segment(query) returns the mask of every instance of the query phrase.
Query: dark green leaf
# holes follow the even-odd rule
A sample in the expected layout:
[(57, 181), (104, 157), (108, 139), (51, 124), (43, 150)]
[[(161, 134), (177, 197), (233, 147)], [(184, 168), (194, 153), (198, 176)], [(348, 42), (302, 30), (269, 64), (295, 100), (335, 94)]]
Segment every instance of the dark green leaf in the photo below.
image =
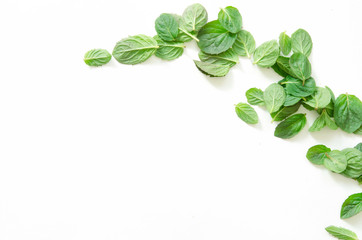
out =
[(286, 99), (284, 105), (285, 106), (290, 106), (294, 105), (300, 101), (302, 99), (299, 97), (295, 97), (291, 95), (288, 95), (287, 93)]
[(353, 132), (353, 133), (358, 135), (362, 135), (362, 126), (361, 124), (360, 128)]
[(288, 55), (291, 51), (291, 38), (284, 32), (282, 32), (279, 36), (279, 42), (280, 48), (282, 52), (284, 55)]
[(230, 32), (224, 28), (222, 26), (218, 20), (210, 22), (203, 26), (198, 35), (199, 40), (198, 45), (201, 50), (206, 53), (211, 54), (218, 54), (223, 52), (229, 49), (234, 44), (237, 34)]
[(288, 75), (288, 73), (287, 73), (279, 67), (277, 63), (276, 63), (272, 66), (270, 67), (278, 74), (283, 77), (289, 76)]
[(242, 26), (242, 18), (240, 13), (237, 8), (230, 6), (229, 6), (225, 8), (221, 8), (221, 9), (218, 15), (218, 19), (222, 26), (229, 31), (233, 33), (236, 33), (240, 31)]
[(131, 36), (127, 38), (123, 39), (117, 43), (113, 51), (113, 55), (116, 60), (121, 63), (126, 64), (130, 64), (132, 65), (144, 62), (154, 54), (159, 47), (155, 39), (145, 35), (141, 34), (139, 35)]
[(166, 42), (161, 39), (157, 34), (154, 38), (156, 40), (159, 47), (156, 52), (155, 55), (160, 58), (166, 60), (173, 60), (179, 57), (183, 54), (184, 48), (185, 47), (183, 43), (177, 42)]
[(353, 148), (347, 148), (340, 151), (346, 156), (347, 162), (347, 167), (345, 171), (341, 174), (352, 179), (357, 178), (360, 176), (362, 176), (362, 152), (357, 149)]
[(358, 239), (357, 235), (353, 232), (347, 229), (339, 227), (331, 226), (330, 226), (325, 229), (325, 230), (333, 236), (341, 240), (358, 240)]
[(298, 111), (299, 108), (301, 104), (299, 103), (297, 103), (291, 106), (283, 106), (279, 111), (272, 113), (271, 112), (272, 121), (280, 121), (284, 120), (284, 119)]
[(276, 62), (279, 55), (279, 46), (276, 40), (272, 40), (264, 43), (257, 48), (255, 50), (253, 56), (254, 64), (256, 64), (261, 67), (269, 67), (273, 66)]
[(324, 161), (324, 166), (331, 171), (337, 173), (341, 173), (346, 170), (347, 165), (347, 161), (346, 157), (341, 151), (337, 150), (334, 150), (330, 152), (325, 154)]
[(185, 9), (182, 15), (184, 23), (185, 30), (189, 32), (196, 32), (200, 30), (207, 22), (208, 18), (208, 15), (206, 10), (201, 4), (197, 3), (189, 6)]
[(276, 63), (279, 67), (281, 69), (286, 73), (291, 76), (295, 78), (297, 78), (294, 74), (291, 68), (289, 63), (290, 59), (290, 58), (282, 56), (279, 56)]
[(329, 104), (331, 100), (331, 96), (329, 91), (327, 89), (319, 87), (317, 87), (317, 91), (304, 103), (315, 109), (319, 109), (324, 108)]
[(361, 142), (354, 147), (356, 149), (357, 149), (362, 152), (362, 142)]
[(264, 99), (265, 105), (270, 114), (271, 113), (278, 111), (285, 101), (286, 95), (284, 90), (283, 87), (276, 83), (273, 83), (265, 89), (264, 94)]
[(257, 114), (253, 108), (249, 105), (245, 103), (240, 103), (235, 106), (235, 110), (239, 118), (245, 122), (249, 124), (254, 124), (258, 123), (258, 118)]
[(103, 49), (93, 49), (89, 51), (84, 55), (84, 61), (87, 65), (92, 66), (101, 66), (108, 63), (111, 59), (112, 56), (111, 55), (107, 50)]
[(362, 210), (362, 193), (358, 193), (350, 196), (346, 199), (342, 206), (340, 215), (341, 219), (346, 219), (351, 217), (361, 212)]
[(299, 133), (304, 127), (306, 123), (306, 119), (305, 114), (296, 114), (289, 117), (280, 123), (278, 125), (275, 130), (274, 135), (275, 136), (284, 139), (288, 139), (293, 137)]
[(306, 31), (302, 29), (298, 29), (297, 31), (293, 33), (291, 37), (292, 45), (292, 49), (294, 53), (301, 53), (305, 55), (307, 57), (309, 57), (311, 53), (313, 45), (312, 40), (310, 36)]
[(254, 38), (251, 34), (251, 33), (245, 30), (240, 30), (242, 31), (238, 32), (237, 37), (233, 46), (232, 47), (237, 54), (241, 56), (247, 56), (249, 59), (255, 50), (255, 42)]
[(249, 104), (254, 105), (264, 105), (264, 94), (262, 90), (257, 88), (252, 88), (248, 90), (247, 89), (246, 94), (247, 100)]
[(306, 155), (307, 159), (314, 164), (321, 165), (325, 164), (324, 163), (325, 154), (331, 152), (331, 149), (327, 147), (324, 145), (316, 145), (309, 148), (309, 149)]
[(355, 96), (346, 94), (342, 94), (336, 99), (334, 113), (334, 118), (337, 125), (343, 130), (349, 133), (350, 133), (354, 132), (360, 128), (362, 121), (362, 105), (361, 101)]
[(197, 68), (203, 73), (211, 77), (222, 77), (226, 75), (229, 72), (230, 68), (229, 66), (225, 65), (215, 64), (198, 61), (194, 60), (194, 62)]
[(282, 82), (282, 84), (286, 84), (286, 90), (288, 94), (297, 97), (306, 97), (311, 95), (316, 91), (316, 87), (315, 80), (312, 78), (307, 79), (303, 86), (303, 81), (299, 79), (294, 78), (290, 76), (287, 76), (284, 82)]
[(179, 28), (178, 23), (175, 17), (171, 14), (163, 13), (156, 19), (155, 24), (155, 28), (158, 35), (162, 40), (167, 41), (175, 41), (179, 33)]
[(215, 55), (208, 54), (201, 51), (199, 54), (199, 57), (201, 61), (209, 63), (223, 65), (227, 65), (231, 67), (235, 65), (235, 64), (239, 62), (239, 58), (237, 54), (231, 49), (228, 50), (219, 54)]
[(289, 62), (289, 64), (294, 76), (295, 76), (305, 82), (306, 79), (310, 78), (311, 74), (311, 65), (307, 57), (301, 53), (295, 53), (290, 57)]

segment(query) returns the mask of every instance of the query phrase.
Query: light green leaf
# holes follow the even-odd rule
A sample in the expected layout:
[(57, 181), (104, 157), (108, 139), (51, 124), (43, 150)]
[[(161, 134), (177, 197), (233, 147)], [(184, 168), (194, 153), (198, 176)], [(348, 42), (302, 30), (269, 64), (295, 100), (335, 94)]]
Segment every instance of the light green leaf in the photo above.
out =
[(277, 59), (276, 65), (277, 64), (279, 68), (289, 75), (295, 78), (297, 78), (294, 74), (290, 66), (290, 58), (282, 56), (279, 56)]
[(303, 83), (304, 83), (306, 79), (310, 78), (311, 74), (311, 65), (307, 57), (301, 53), (295, 53), (290, 57), (289, 62), (289, 64), (294, 76), (295, 76), (303, 81)]
[(156, 40), (159, 47), (156, 52), (155, 55), (160, 58), (166, 60), (173, 60), (181, 56), (183, 53), (185, 47), (183, 43), (177, 42), (166, 42), (161, 39), (157, 34), (154, 38)]
[(311, 96), (311, 98), (304, 102), (306, 104), (315, 109), (319, 109), (324, 108), (329, 104), (331, 100), (331, 96), (329, 91), (327, 89), (319, 87), (317, 87), (317, 91)]
[(354, 148), (362, 152), (362, 142), (358, 143), (360, 144), (357, 144)]
[(324, 145), (316, 145), (309, 148), (309, 149), (306, 155), (307, 159), (314, 164), (321, 165), (325, 164), (324, 163), (325, 154), (331, 152), (331, 149), (327, 147)]
[(199, 40), (198, 45), (201, 50), (206, 53), (211, 54), (218, 54), (223, 52), (231, 48), (235, 41), (237, 34), (230, 32), (223, 27), (217, 19), (208, 23), (202, 27), (198, 34), (198, 38)]
[(276, 83), (273, 83), (266, 88), (264, 92), (264, 99), (265, 105), (269, 113), (271, 113), (275, 112), (279, 110), (282, 105), (283, 107), (284, 101), (285, 103), (286, 94), (283, 87)]
[(194, 60), (194, 62), (197, 68), (203, 73), (211, 77), (222, 77), (226, 75), (229, 72), (230, 68), (229, 66), (225, 65), (215, 64), (198, 61)]
[(252, 105), (260, 105), (260, 106), (264, 105), (264, 94), (262, 90), (257, 88), (250, 88), (250, 89), (246, 91), (246, 95), (248, 103)]
[(177, 42), (188, 42), (194, 39), (194, 40), (199, 41), (197, 38), (195, 33), (188, 32), (185, 28), (186, 28), (185, 25), (183, 18), (179, 15), (175, 14), (172, 14), (176, 20), (178, 24), (179, 28), (178, 30), (178, 34), (175, 40)]
[(254, 64), (256, 64), (261, 67), (269, 67), (273, 66), (276, 62), (279, 55), (279, 46), (276, 40), (272, 40), (266, 42), (262, 44), (257, 48), (255, 50), (253, 56)]
[(362, 212), (362, 193), (358, 193), (350, 196), (346, 199), (342, 206), (340, 215), (341, 219), (346, 219), (356, 215), (361, 212)]
[(123, 39), (117, 43), (113, 51), (113, 57), (119, 62), (125, 64), (130, 64), (132, 65), (144, 62), (154, 54), (159, 47), (155, 39), (145, 35), (141, 34), (139, 35), (131, 36), (127, 38)]
[(237, 37), (233, 46), (232, 47), (237, 54), (241, 56), (245, 56), (249, 58), (251, 57), (255, 50), (255, 42), (254, 38), (251, 34), (251, 33), (245, 30), (240, 30), (242, 31), (238, 32)]
[(239, 118), (245, 122), (249, 124), (254, 124), (258, 123), (258, 118), (257, 114), (253, 108), (249, 105), (245, 103), (240, 103), (235, 106), (235, 110)]
[(92, 66), (101, 66), (108, 63), (111, 59), (112, 56), (111, 55), (107, 50), (103, 49), (93, 49), (89, 51), (84, 55), (84, 61), (87, 65)]
[(276, 130), (275, 128), (274, 136), (284, 139), (288, 139), (293, 137), (299, 133), (304, 127), (306, 123), (306, 119), (305, 114), (296, 114), (289, 117), (277, 125)]
[(285, 106), (290, 106), (294, 105), (300, 101), (302, 99), (299, 97), (295, 97), (291, 95), (287, 94), (286, 99), (284, 105)]
[(156, 20), (155, 23), (155, 29), (158, 35), (162, 40), (167, 41), (175, 41), (179, 33), (179, 28), (178, 23), (174, 15), (166, 13), (162, 13)]
[(302, 29), (298, 29), (297, 31), (293, 33), (291, 37), (292, 45), (292, 49), (294, 53), (301, 53), (305, 55), (307, 57), (309, 57), (311, 53), (313, 45), (312, 40), (308, 32)]
[(184, 11), (182, 15), (184, 23), (185, 30), (189, 32), (197, 32), (206, 24), (208, 19), (208, 15), (206, 9), (200, 4), (198, 2), (187, 7)]
[(355, 132), (355, 131), (359, 129), (362, 123), (362, 104), (361, 102), (356, 96), (347, 94), (342, 94), (336, 99), (334, 113), (334, 118), (337, 125), (343, 130), (349, 133)]
[(208, 54), (201, 51), (200, 53), (199, 51), (199, 57), (201, 61), (209, 63), (223, 65), (227, 65), (231, 67), (235, 65), (237, 63), (239, 63), (239, 58), (237, 54), (231, 49), (228, 50), (219, 54), (215, 55)]
[(236, 33), (240, 31), (242, 27), (242, 18), (240, 13), (237, 8), (230, 6), (229, 6), (225, 8), (221, 8), (221, 9), (218, 15), (218, 19), (222, 26), (229, 31), (233, 33)]
[(302, 80), (294, 78), (290, 76), (287, 76), (284, 81), (281, 82), (281, 84), (286, 86), (286, 92), (290, 95), (297, 97), (306, 97), (311, 95), (315, 92), (316, 88), (316, 84), (314, 79), (312, 78), (307, 79), (304, 84)]
[(331, 226), (330, 226), (325, 229), (325, 230), (333, 236), (341, 240), (358, 240), (358, 239), (357, 235), (353, 232), (347, 229), (339, 227)]
[(309, 129), (310, 133), (311, 132), (319, 131), (326, 126), (328, 126), (330, 129), (335, 130), (338, 128), (334, 121), (330, 118), (325, 109), (324, 109), (319, 117), (315, 120), (313, 124)]
[[(349, 178), (353, 178), (352, 179), (362, 176), (362, 152), (355, 148), (347, 148), (340, 151), (346, 156), (347, 162), (347, 166), (346, 170), (341, 174)], [(362, 207), (362, 201), (361, 203), (361, 209)]]
[(330, 152), (325, 154), (324, 161), (324, 166), (331, 171), (337, 173), (341, 173), (346, 170), (347, 165), (347, 161), (346, 157), (341, 151), (337, 150), (334, 150)]
[(291, 38), (284, 32), (282, 32), (279, 36), (279, 42), (280, 48), (282, 52), (284, 55), (288, 55), (291, 51)]

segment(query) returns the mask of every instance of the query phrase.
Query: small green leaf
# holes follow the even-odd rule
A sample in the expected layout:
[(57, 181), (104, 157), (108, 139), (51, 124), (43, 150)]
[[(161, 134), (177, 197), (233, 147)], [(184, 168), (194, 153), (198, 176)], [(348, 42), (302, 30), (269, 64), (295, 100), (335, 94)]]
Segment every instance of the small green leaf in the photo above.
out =
[(298, 29), (297, 31), (292, 34), (291, 39), (292, 45), (292, 49), (294, 53), (301, 53), (305, 55), (307, 57), (309, 57), (311, 53), (313, 45), (312, 40), (308, 32), (302, 29)]
[(334, 118), (337, 125), (344, 131), (350, 133), (352, 133), (359, 129), (362, 123), (362, 104), (361, 102), (355, 95), (342, 94), (336, 99), (334, 113)]
[(225, 8), (221, 8), (221, 9), (218, 15), (218, 19), (222, 26), (229, 31), (233, 33), (236, 33), (240, 31), (242, 27), (242, 18), (240, 13), (237, 8), (230, 6), (229, 6)]
[(301, 104), (299, 103), (297, 103), (291, 106), (286, 106), (284, 105), (279, 111), (272, 113), (271, 112), (272, 121), (280, 121), (284, 120), (284, 119), (298, 111), (299, 108)]
[(288, 55), (291, 51), (291, 38), (284, 32), (282, 32), (279, 36), (279, 42), (280, 48), (282, 52), (284, 55)]
[(276, 63), (272, 66), (270, 67), (278, 74), (283, 77), (289, 76), (288, 75), (288, 73), (287, 73), (279, 67), (277, 63)]
[(256, 64), (261, 67), (265, 67), (265, 68), (273, 66), (276, 62), (279, 55), (279, 46), (276, 40), (273, 40), (262, 43), (259, 47), (255, 49), (253, 56), (254, 64)]
[(359, 177), (362, 176), (362, 152), (355, 148), (347, 148), (340, 151), (346, 156), (347, 162), (347, 167), (345, 171), (341, 173), (343, 174), (342, 175), (346, 176), (346, 177), (354, 179)]
[(208, 23), (202, 27), (198, 34), (198, 38), (199, 40), (198, 45), (201, 50), (206, 53), (211, 54), (218, 54), (223, 52), (229, 49), (234, 44), (237, 34), (230, 32), (223, 27), (217, 19)]
[(189, 32), (196, 32), (200, 30), (207, 22), (208, 18), (208, 15), (206, 10), (201, 4), (197, 3), (189, 6), (185, 9), (182, 15), (182, 16), (184, 23), (185, 30)]
[(123, 39), (117, 43), (113, 51), (113, 57), (119, 62), (125, 64), (130, 64), (132, 65), (144, 62), (154, 54), (159, 47), (156, 40), (154, 38), (141, 34), (139, 35), (131, 36), (127, 38)]
[(251, 57), (255, 50), (255, 42), (254, 38), (251, 34), (251, 33), (245, 30), (240, 30), (242, 31), (238, 32), (237, 37), (233, 46), (232, 47), (237, 54), (241, 56), (245, 56), (249, 58)]
[(312, 78), (307, 79), (304, 84), (302, 80), (294, 78), (290, 76), (288, 76), (284, 79), (286, 80), (281, 83), (286, 85), (286, 92), (290, 95), (297, 97), (306, 97), (312, 95), (316, 90), (316, 84), (314, 79)]
[(249, 105), (245, 103), (240, 103), (235, 106), (235, 110), (239, 118), (245, 122), (249, 124), (254, 124), (258, 123), (258, 116), (255, 110)]
[(300, 101), (302, 99), (299, 97), (295, 97), (291, 95), (288, 95), (287, 93), (286, 99), (284, 105), (285, 106), (290, 106), (294, 105)]
[(199, 57), (202, 62), (213, 63), (211, 64), (227, 65), (231, 67), (235, 65), (237, 63), (239, 63), (239, 58), (237, 54), (231, 49), (228, 50), (219, 54), (215, 55), (208, 54), (201, 51), (199, 54)]
[(330, 226), (325, 229), (325, 230), (333, 236), (341, 240), (358, 240), (358, 239), (357, 235), (353, 232), (347, 229), (339, 227), (331, 226)]
[(286, 94), (283, 87), (276, 83), (273, 83), (265, 89), (264, 94), (264, 99), (265, 105), (270, 114), (279, 110), (282, 105), (283, 107), (284, 101), (285, 103)]
[(248, 103), (252, 105), (260, 105), (260, 106), (264, 105), (264, 94), (262, 90), (257, 88), (250, 88), (250, 89), (246, 91), (246, 95)]
[(341, 219), (346, 219), (356, 215), (357, 214), (361, 212), (362, 212), (362, 193), (358, 193), (350, 196), (345, 200), (342, 206), (340, 215)]
[(289, 64), (292, 71), (294, 75), (295, 76), (300, 79), (304, 82), (311, 76), (311, 65), (307, 57), (301, 53), (295, 53), (290, 57), (289, 62)]
[(356, 149), (357, 149), (362, 152), (362, 142), (361, 142), (354, 147)]
[(294, 74), (290, 66), (290, 58), (282, 56), (279, 56), (277, 59), (276, 65), (277, 64), (279, 68), (289, 75), (295, 78), (297, 78)]
[(225, 65), (215, 64), (198, 61), (194, 60), (194, 62), (197, 68), (203, 73), (211, 77), (222, 77), (226, 75), (229, 72), (230, 68), (229, 66)]
[(309, 149), (306, 155), (307, 159), (314, 164), (321, 165), (325, 164), (324, 163), (325, 154), (331, 152), (331, 149), (327, 147), (324, 145), (316, 145), (309, 148)]
[(325, 154), (324, 161), (324, 166), (331, 171), (337, 173), (341, 173), (346, 170), (347, 165), (347, 161), (346, 157), (341, 151), (337, 150), (334, 150), (330, 152)]
[(156, 52), (155, 55), (160, 58), (166, 60), (173, 60), (179, 57), (183, 54), (184, 48), (185, 47), (183, 43), (179, 42), (166, 42), (161, 39), (157, 34), (154, 38), (156, 40), (159, 47)]
[(289, 117), (280, 123), (278, 125), (275, 130), (274, 135), (275, 136), (284, 139), (288, 139), (293, 137), (299, 133), (304, 127), (306, 123), (306, 119), (305, 114), (296, 114)]
[(331, 96), (329, 91), (327, 89), (319, 87), (317, 87), (317, 91), (311, 96), (311, 98), (304, 102), (306, 104), (315, 109), (319, 109), (324, 108), (329, 104), (331, 100)]
[(84, 61), (87, 65), (92, 66), (101, 66), (108, 63), (111, 59), (112, 56), (111, 55), (107, 50), (103, 49), (93, 49), (89, 51), (84, 55)]
[(158, 35), (162, 40), (167, 41), (175, 41), (177, 37), (179, 32), (179, 28), (178, 23), (176, 19), (172, 14), (164, 13), (163, 13), (156, 19), (155, 24), (155, 29)]

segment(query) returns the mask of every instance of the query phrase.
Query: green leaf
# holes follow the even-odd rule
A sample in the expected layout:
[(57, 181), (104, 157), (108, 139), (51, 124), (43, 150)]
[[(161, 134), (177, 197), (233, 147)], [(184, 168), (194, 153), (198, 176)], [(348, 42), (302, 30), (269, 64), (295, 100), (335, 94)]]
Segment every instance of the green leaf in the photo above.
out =
[(284, 139), (288, 139), (293, 137), (299, 133), (304, 127), (306, 123), (306, 119), (305, 114), (296, 114), (289, 117), (277, 125), (276, 130), (275, 128), (274, 136)]
[(177, 42), (188, 42), (194, 39), (194, 40), (198, 41), (198, 40), (195, 33), (191, 33), (186, 30), (185, 24), (183, 19), (180, 15), (174, 14), (172, 14), (176, 20), (178, 24), (179, 28), (178, 29), (178, 34), (175, 40)]
[(185, 47), (183, 43), (179, 42), (166, 42), (161, 39), (157, 34), (154, 38), (156, 40), (159, 47), (156, 52), (155, 55), (160, 58), (166, 60), (173, 60), (181, 56), (183, 53)]
[(329, 91), (327, 89), (319, 87), (317, 87), (317, 91), (311, 96), (311, 98), (304, 102), (306, 104), (315, 109), (319, 109), (324, 108), (329, 104), (331, 100), (331, 96)]
[(254, 124), (258, 123), (258, 116), (255, 110), (249, 105), (245, 103), (240, 103), (235, 106), (235, 110), (239, 118), (245, 122), (249, 124)]
[(194, 62), (197, 68), (203, 73), (211, 77), (222, 77), (226, 75), (229, 72), (230, 68), (229, 66), (225, 65), (215, 64), (203, 62), (195, 60), (194, 61)]
[(222, 26), (229, 31), (233, 33), (236, 33), (240, 31), (242, 27), (242, 18), (240, 13), (237, 8), (230, 6), (229, 6), (225, 8), (221, 8), (221, 9), (218, 15), (218, 19)]
[(254, 38), (251, 34), (251, 33), (245, 30), (240, 30), (242, 31), (238, 32), (237, 37), (232, 47), (237, 54), (241, 56), (245, 56), (249, 58), (251, 57), (255, 50), (255, 42)]
[(208, 19), (208, 15), (206, 9), (200, 4), (198, 2), (187, 7), (184, 11), (182, 15), (184, 23), (185, 30), (189, 32), (197, 32), (206, 24)]
[(340, 128), (346, 132), (350, 133), (354, 132), (360, 128), (362, 121), (362, 105), (361, 101), (355, 96), (346, 94), (342, 94), (336, 99), (334, 113), (334, 118), (336, 123)]
[(340, 215), (341, 219), (346, 219), (356, 215), (357, 214), (361, 212), (362, 212), (362, 193), (358, 193), (350, 196), (345, 200), (342, 206)]
[(353, 133), (358, 135), (362, 135), (362, 126), (361, 124), (360, 128), (353, 132)]
[(227, 65), (231, 67), (235, 65), (237, 63), (239, 63), (239, 58), (237, 54), (231, 49), (228, 50), (219, 54), (215, 55), (208, 54), (201, 51), (199, 53), (199, 57), (201, 61), (209, 63), (223, 65)]
[(111, 55), (107, 50), (103, 49), (93, 49), (85, 53), (84, 57), (84, 61), (87, 65), (92, 66), (101, 66), (108, 63), (111, 59), (112, 56)]
[(145, 35), (141, 34), (139, 35), (131, 36), (127, 38), (123, 39), (117, 43), (113, 51), (113, 57), (119, 62), (125, 64), (130, 64), (132, 65), (144, 62), (154, 54), (159, 47), (155, 39)]
[(279, 42), (280, 48), (282, 52), (284, 55), (288, 55), (291, 51), (291, 38), (284, 32), (282, 32), (279, 36)]
[(270, 114), (279, 110), (282, 105), (283, 107), (284, 101), (285, 103), (286, 94), (283, 88), (283, 87), (276, 83), (273, 83), (266, 88), (264, 92), (264, 99), (265, 105)]
[(302, 80), (294, 78), (290, 76), (287, 76), (285, 80), (280, 84), (285, 84), (286, 86), (286, 92), (290, 95), (297, 97), (306, 97), (311, 95), (315, 92), (316, 88), (316, 84), (314, 79), (312, 78), (307, 79), (304, 84)]
[(308, 32), (302, 29), (298, 29), (297, 31), (292, 34), (291, 39), (292, 45), (292, 49), (294, 53), (301, 53), (305, 55), (307, 57), (309, 57), (311, 53), (313, 45), (312, 40)]
[(257, 88), (250, 88), (250, 89), (246, 91), (246, 97), (249, 104), (254, 105), (260, 105), (260, 106), (264, 105), (264, 94), (262, 90)]
[(347, 148), (340, 151), (346, 156), (347, 162), (347, 166), (346, 170), (341, 174), (349, 178), (353, 178), (351, 179), (357, 178), (360, 176), (362, 176), (362, 152), (355, 148)]
[(272, 113), (271, 112), (272, 121), (280, 121), (284, 120), (284, 119), (298, 111), (299, 108), (301, 104), (299, 103), (297, 103), (291, 106), (283, 106), (279, 111)]
[(285, 106), (290, 106), (294, 105), (300, 101), (302, 99), (299, 97), (295, 97), (291, 95), (288, 95), (287, 93), (286, 99), (284, 105)]
[(341, 240), (358, 240), (358, 239), (357, 235), (353, 232), (347, 229), (339, 227), (331, 226), (330, 226), (325, 229), (325, 230), (333, 236)]
[(262, 44), (257, 48), (255, 50), (253, 56), (254, 64), (256, 64), (261, 67), (269, 67), (273, 66), (276, 62), (279, 55), (279, 46), (276, 40), (272, 40), (266, 42)]
[(289, 62), (289, 64), (292, 71), (294, 75), (295, 76), (305, 82), (306, 79), (310, 78), (311, 74), (311, 65), (307, 57), (301, 53), (295, 53), (290, 57)]
[(234, 44), (237, 34), (230, 32), (223, 27), (217, 19), (208, 23), (202, 27), (198, 34), (198, 38), (199, 40), (198, 45), (201, 50), (206, 53), (211, 54), (218, 54), (223, 52), (229, 49)]
[(334, 121), (330, 118), (325, 109), (324, 109), (319, 117), (315, 120), (313, 124), (309, 129), (310, 133), (311, 132), (319, 131), (326, 126), (328, 126), (330, 129), (335, 130), (338, 128)]
[(158, 35), (162, 40), (167, 41), (175, 41), (179, 33), (179, 28), (178, 23), (174, 15), (166, 13), (162, 13), (156, 20), (155, 23), (155, 29)]
[(297, 78), (294, 74), (290, 66), (290, 58), (282, 56), (278, 56), (276, 64), (280, 67), (279, 68), (289, 75), (295, 78)]
[(273, 66), (270, 67), (278, 74), (283, 77), (289, 76), (288, 75), (288, 73), (287, 73), (280, 68), (276, 62)]
[(309, 148), (309, 149), (306, 155), (307, 158), (311, 163), (319, 165), (323, 165), (324, 163), (324, 158), (327, 156), (324, 154), (331, 152), (331, 149), (327, 147), (324, 145), (316, 145)]
[(358, 143), (360, 144), (357, 144), (354, 148), (362, 152), (362, 142)]
[(337, 150), (334, 150), (330, 152), (325, 154), (324, 161), (324, 166), (331, 171), (337, 173), (341, 173), (346, 170), (347, 165), (347, 161), (346, 157), (341, 151)]

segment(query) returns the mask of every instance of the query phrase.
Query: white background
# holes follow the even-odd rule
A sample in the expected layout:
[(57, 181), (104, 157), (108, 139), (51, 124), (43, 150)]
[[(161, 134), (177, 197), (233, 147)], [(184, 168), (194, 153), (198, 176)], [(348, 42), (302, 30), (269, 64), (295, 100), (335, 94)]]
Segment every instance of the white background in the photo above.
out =
[[(354, 146), (362, 139), (356, 135), (325, 129), (320, 132), (309, 133), (308, 128), (317, 115), (308, 111), (308, 126), (292, 140), (281, 140), (273, 136), (276, 123), (271, 124), (265, 109), (256, 107), (260, 120), (259, 124), (250, 126), (238, 119), (234, 111), (234, 104), (245, 100), (245, 91), (251, 87), (265, 88), (281, 78), (270, 70), (253, 66), (249, 59), (244, 59), (224, 78), (207, 78), (195, 68), (192, 59), (197, 59), (197, 47), (195, 43), (188, 43), (184, 55), (175, 61), (167, 62), (153, 57), (143, 64), (132, 66), (118, 64), (114, 59), (105, 67), (89, 68), (82, 60), (84, 53), (93, 48), (106, 48), (111, 52), (116, 42), (124, 37), (141, 33), (154, 36), (154, 19), (163, 12), (180, 13), (194, 1), (174, 1), (158, 0), (148, 1), (32, 0), (0, 0), (1, 37), (0, 76), (0, 240), (139, 240), (148, 239), (163, 240), (278, 239), (283, 240), (332, 239), (323, 229), (330, 225), (342, 226), (355, 231), (362, 239), (362, 215), (343, 221), (338, 218), (341, 205), (348, 195), (362, 191), (356, 182), (313, 165), (304, 156), (310, 146), (322, 143), (336, 150)], [(320, 86), (328, 85), (337, 95), (346, 92), (361, 97), (362, 7), (360, 0), (302, 1), (274, 0), (275, 1), (201, 1), (208, 11), (210, 20), (216, 19), (219, 8), (232, 5), (239, 9), (243, 17), (244, 28), (253, 34), (258, 45), (265, 41), (278, 38), (280, 32), (285, 31), (290, 34), (299, 28), (304, 28), (311, 34), (314, 44), (311, 60), (315, 79)]]

